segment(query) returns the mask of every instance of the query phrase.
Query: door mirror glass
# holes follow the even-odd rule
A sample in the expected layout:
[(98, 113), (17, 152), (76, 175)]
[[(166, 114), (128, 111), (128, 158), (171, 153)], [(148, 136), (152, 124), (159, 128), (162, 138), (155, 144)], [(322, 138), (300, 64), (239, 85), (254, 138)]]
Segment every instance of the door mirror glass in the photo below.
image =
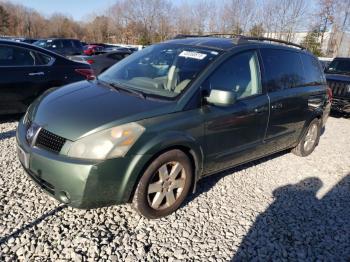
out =
[(218, 106), (229, 106), (235, 103), (236, 101), (237, 96), (235, 92), (231, 91), (215, 89), (212, 89), (210, 92), (209, 96), (206, 97), (206, 101), (210, 104), (212, 104)]

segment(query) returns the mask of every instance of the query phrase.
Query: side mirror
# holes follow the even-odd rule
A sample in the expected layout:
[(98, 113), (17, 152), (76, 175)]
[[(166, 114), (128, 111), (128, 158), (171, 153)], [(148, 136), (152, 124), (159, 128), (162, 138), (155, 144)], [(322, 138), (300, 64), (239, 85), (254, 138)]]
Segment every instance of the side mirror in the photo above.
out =
[(232, 91), (220, 90), (216, 89), (212, 89), (210, 92), (209, 96), (208, 96), (205, 98), (208, 103), (211, 104), (218, 106), (228, 106), (234, 104), (236, 101), (236, 93)]

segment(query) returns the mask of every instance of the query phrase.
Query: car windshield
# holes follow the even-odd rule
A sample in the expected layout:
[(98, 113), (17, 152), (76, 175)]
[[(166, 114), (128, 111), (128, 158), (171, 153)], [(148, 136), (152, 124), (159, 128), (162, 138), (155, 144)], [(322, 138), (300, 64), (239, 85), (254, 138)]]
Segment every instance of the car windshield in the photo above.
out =
[(167, 98), (172, 98), (177, 96), (183, 92), (193, 79), (195, 79), (201, 71), (219, 55), (219, 52), (209, 49), (170, 44), (158, 44), (149, 47), (135, 53), (122, 60), (104, 73), (99, 76), (99, 80), (121, 87), (148, 94), (155, 95)]
[(333, 60), (325, 71), (327, 73), (345, 73), (349, 74), (350, 72), (350, 59), (348, 60), (344, 59), (337, 59)]
[(44, 48), (55, 48), (56, 46), (53, 42), (53, 40), (39, 40), (35, 42), (34, 41), (33, 45), (38, 46)]

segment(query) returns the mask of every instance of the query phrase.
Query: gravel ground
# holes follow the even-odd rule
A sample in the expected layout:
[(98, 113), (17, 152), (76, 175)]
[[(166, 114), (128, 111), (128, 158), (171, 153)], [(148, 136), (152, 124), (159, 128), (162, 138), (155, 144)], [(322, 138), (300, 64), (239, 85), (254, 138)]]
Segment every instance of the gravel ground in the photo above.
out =
[(103, 260), (116, 261), (159, 260), (163, 261), (186, 260), (206, 261), (249, 260), (262, 260), (278, 258), (284, 260), (322, 261), (326, 260), (343, 261), (350, 259), (350, 119), (338, 118), (330, 118), (319, 145), (311, 156), (303, 159), (288, 153), (279, 154), (230, 171), (204, 179), (199, 184), (197, 193), (189, 198), (188, 202), (174, 214), (163, 219), (150, 221), (141, 217), (128, 205), (116, 206), (87, 211), (66, 207), (51, 199), (33, 184), (23, 173), (15, 153), (15, 134), (16, 122), (0, 124), (0, 260), (5, 261), (15, 260), (46, 261), (66, 260), (85, 261)]

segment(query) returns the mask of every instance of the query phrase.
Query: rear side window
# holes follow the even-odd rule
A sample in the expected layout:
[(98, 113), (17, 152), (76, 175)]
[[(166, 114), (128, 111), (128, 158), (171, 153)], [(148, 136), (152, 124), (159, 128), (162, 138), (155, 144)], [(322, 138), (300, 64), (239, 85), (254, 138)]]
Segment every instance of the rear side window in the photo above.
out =
[(317, 85), (324, 84), (324, 76), (322, 71), (320, 65), (319, 61), (315, 58), (309, 55), (305, 54), (301, 54), (301, 56), (304, 68), (305, 76), (305, 85)]
[(267, 87), (268, 91), (272, 92), (292, 88), (302, 86), (304, 82), (304, 76), (303, 67), (299, 53), (297, 52), (290, 51), (278, 49), (261, 49), (261, 53), (265, 71), (265, 76), (264, 83)]
[(47, 55), (41, 53), (35, 52), (36, 58), (36, 65), (48, 65), (51, 61), (53, 58)]
[(262, 90), (260, 82), (260, 72), (256, 50), (247, 52), (241, 53), (230, 58), (217, 68), (211, 76), (205, 81), (204, 86), (207, 90), (215, 89), (233, 91), (237, 94), (237, 99), (241, 99), (252, 96), (257, 95), (262, 93)]

